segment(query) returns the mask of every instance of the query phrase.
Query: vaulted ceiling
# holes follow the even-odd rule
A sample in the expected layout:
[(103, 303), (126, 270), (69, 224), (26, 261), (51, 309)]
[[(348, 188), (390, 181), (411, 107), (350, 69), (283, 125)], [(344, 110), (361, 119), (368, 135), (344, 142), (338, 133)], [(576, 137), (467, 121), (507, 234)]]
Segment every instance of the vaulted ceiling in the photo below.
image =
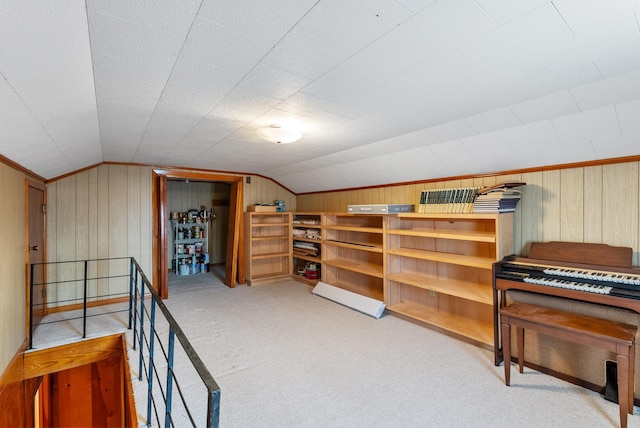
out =
[[(49, 179), (101, 162), (124, 162), (259, 174), (269, 177), (297, 193), (501, 171), (640, 154), (640, 1), (634, 0), (146, 0), (3, 0), (0, 4), (0, 154)], [(305, 136), (294, 144), (273, 144), (259, 138), (256, 130), (274, 124), (297, 127)]]

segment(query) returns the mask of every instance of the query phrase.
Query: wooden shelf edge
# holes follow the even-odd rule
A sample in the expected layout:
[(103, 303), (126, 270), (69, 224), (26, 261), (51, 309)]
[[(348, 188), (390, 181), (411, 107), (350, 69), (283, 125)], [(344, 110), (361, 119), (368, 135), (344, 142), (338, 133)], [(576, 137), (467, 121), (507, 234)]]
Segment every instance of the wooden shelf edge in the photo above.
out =
[(254, 260), (271, 258), (282, 257), (290, 257), (292, 253), (288, 252), (283, 252), (281, 253), (274, 253), (256, 254), (252, 255), (251, 259)]
[(379, 278), (383, 278), (383, 267), (379, 265), (372, 264), (353, 261), (343, 261), (343, 259), (338, 259), (328, 260), (324, 259), (321, 263), (325, 265), (358, 273), (370, 276)]
[(493, 306), (493, 291), (491, 285), (473, 283), (448, 280), (440, 280), (416, 274), (398, 273), (387, 275), (387, 280), (426, 290), (432, 290), (439, 293), (454, 296), (463, 299), (491, 306)]
[(417, 320), (470, 339), (489, 346), (493, 347), (494, 342), (493, 331), (493, 325), (478, 322), (478, 321), (441, 312), (431, 308), (425, 307), (419, 307), (413, 304), (398, 303), (387, 307), (388, 310)]
[(430, 238), (445, 239), (477, 242), (496, 243), (496, 238), (495, 233), (489, 232), (470, 232), (462, 231), (458, 232), (454, 231), (431, 230), (409, 229), (390, 229), (385, 232), (389, 235), (421, 237)]
[(380, 245), (361, 244), (345, 242), (341, 241), (328, 240), (324, 239), (324, 244), (337, 247), (353, 249), (355, 250), (372, 252), (377, 253), (382, 253), (384, 248)]
[(396, 249), (387, 249), (385, 253), (392, 255), (431, 261), (458, 265), (483, 269), (491, 270), (496, 261), (495, 259), (472, 256), (439, 252), (435, 251), (421, 250), (402, 248), (398, 248)]

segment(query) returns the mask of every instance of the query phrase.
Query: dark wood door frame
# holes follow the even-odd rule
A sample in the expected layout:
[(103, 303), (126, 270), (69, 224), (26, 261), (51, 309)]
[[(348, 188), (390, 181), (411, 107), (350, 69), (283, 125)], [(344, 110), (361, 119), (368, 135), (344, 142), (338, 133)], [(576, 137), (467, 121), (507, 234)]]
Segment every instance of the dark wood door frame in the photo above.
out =
[[(31, 310), (30, 304), (31, 298), (31, 289), (30, 284), (31, 278), (30, 263), (35, 263), (46, 262), (46, 184), (26, 178), (25, 183), (25, 258), (26, 282), (25, 286), (26, 306), (26, 333), (29, 338), (31, 334), (30, 330)], [(40, 270), (33, 276), (37, 276), (37, 282), (43, 284), (38, 289), (38, 295), (37, 302), (41, 307), (34, 316), (33, 321), (37, 324), (41, 317), (45, 315), (46, 307), (46, 270), (40, 267)], [(34, 233), (41, 234), (41, 236), (32, 236)], [(31, 218), (34, 214), (38, 218)], [(42, 192), (41, 196), (36, 194)]]
[(229, 238), (236, 237), (227, 246), (227, 256), (226, 265), (232, 265), (232, 269), (226, 269), (224, 283), (231, 288), (235, 287), (237, 281), (242, 281), (244, 274), (243, 258), (239, 255), (240, 241), (240, 231), (242, 230), (243, 190), (244, 176), (227, 175), (211, 172), (159, 169), (154, 169), (152, 187), (153, 210), (152, 214), (153, 228), (152, 262), (153, 276), (153, 282), (156, 286), (158, 292), (162, 298), (168, 298), (168, 277), (167, 248), (168, 232), (166, 228), (166, 211), (167, 207), (166, 194), (166, 182), (168, 178), (186, 179), (211, 182), (222, 182), (231, 184), (235, 191), (231, 192), (230, 207), (235, 207), (235, 216), (229, 216)]

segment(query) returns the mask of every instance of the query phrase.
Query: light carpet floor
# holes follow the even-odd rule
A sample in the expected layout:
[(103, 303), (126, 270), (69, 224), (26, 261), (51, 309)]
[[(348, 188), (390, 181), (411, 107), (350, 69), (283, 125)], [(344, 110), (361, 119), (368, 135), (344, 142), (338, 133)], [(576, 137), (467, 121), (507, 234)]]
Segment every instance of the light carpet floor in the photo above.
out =
[[(598, 394), (526, 368), (524, 374), (518, 373), (516, 365), (512, 367), (512, 387), (504, 386), (504, 367), (494, 367), (492, 353), (386, 313), (378, 320), (312, 294), (311, 288), (292, 280), (253, 288), (242, 284), (230, 290), (214, 274), (170, 277), (170, 297), (165, 303), (221, 388), (220, 426), (224, 428), (272, 427), (619, 427), (618, 405), (605, 400)], [(175, 369), (185, 382), (181, 386), (184, 393), (195, 401), (200, 419), (204, 416), (203, 390), (195, 376), (181, 361), (185, 357), (178, 352)], [(143, 384), (134, 380), (139, 413), (144, 415)], [(640, 413), (637, 407), (629, 419), (629, 427), (640, 427)], [(186, 426), (187, 422), (176, 409), (175, 426)], [(132, 371), (137, 372), (136, 357), (131, 355)]]

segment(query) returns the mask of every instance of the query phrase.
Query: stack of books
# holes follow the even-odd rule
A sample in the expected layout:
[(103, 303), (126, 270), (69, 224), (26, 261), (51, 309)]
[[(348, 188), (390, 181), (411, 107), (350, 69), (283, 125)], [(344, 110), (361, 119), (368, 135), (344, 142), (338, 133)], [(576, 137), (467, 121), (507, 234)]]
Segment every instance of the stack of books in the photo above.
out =
[(526, 184), (517, 182), (518, 183), (504, 183), (479, 190), (476, 198), (473, 204), (473, 213), (503, 213), (514, 212), (521, 197), (522, 191), (515, 188)]
[(471, 213), (473, 209), (473, 202), (480, 187), (465, 187), (463, 188), (450, 188), (440, 189), (422, 190), (421, 195), (418, 212), (423, 213)]

